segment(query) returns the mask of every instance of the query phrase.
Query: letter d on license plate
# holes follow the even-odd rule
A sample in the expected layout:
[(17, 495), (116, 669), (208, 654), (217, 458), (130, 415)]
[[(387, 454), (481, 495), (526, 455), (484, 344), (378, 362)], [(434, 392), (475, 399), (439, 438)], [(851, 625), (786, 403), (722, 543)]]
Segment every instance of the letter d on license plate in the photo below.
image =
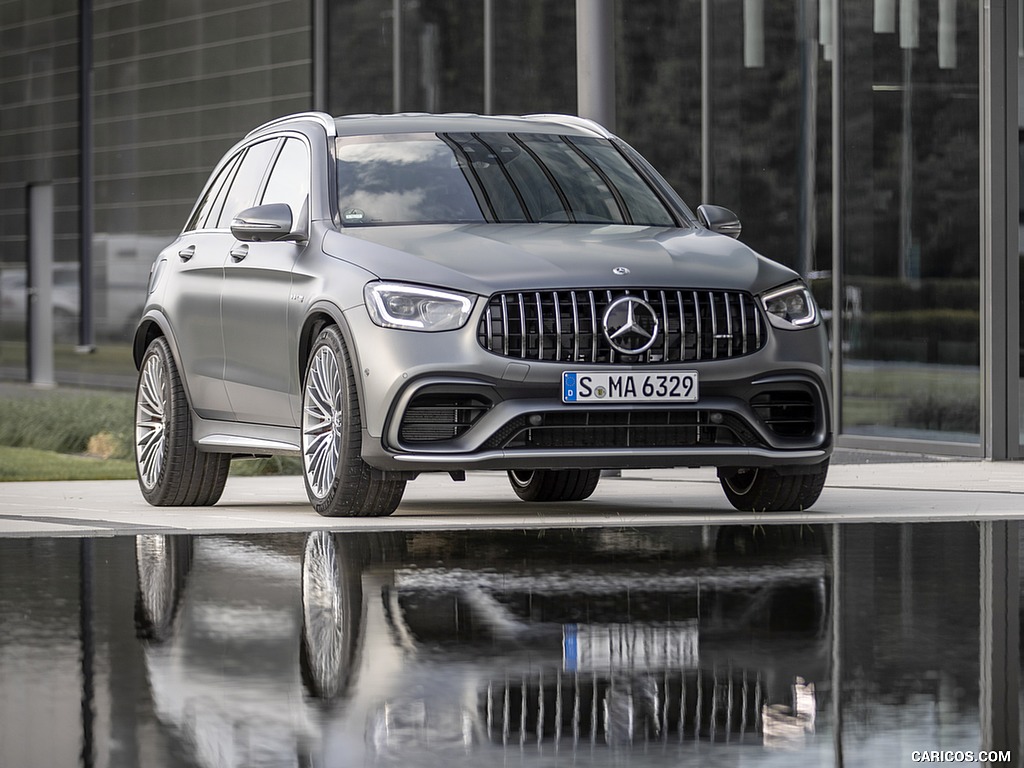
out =
[(569, 403), (677, 402), (681, 403), (696, 402), (698, 398), (698, 373), (694, 371), (607, 372), (600, 371), (563, 372), (562, 383), (562, 402)]

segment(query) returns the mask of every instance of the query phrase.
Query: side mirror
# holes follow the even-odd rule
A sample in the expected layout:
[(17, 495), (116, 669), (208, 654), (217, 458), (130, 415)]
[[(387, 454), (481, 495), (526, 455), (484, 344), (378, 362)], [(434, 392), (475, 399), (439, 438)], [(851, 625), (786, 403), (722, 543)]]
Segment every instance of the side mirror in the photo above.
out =
[(742, 226), (736, 214), (727, 208), (714, 205), (700, 205), (697, 210), (698, 217), (702, 225), (713, 232), (733, 238), (738, 238), (742, 230)]
[(293, 215), (289, 204), (276, 203), (257, 206), (243, 210), (232, 219), (230, 229), (233, 236), (240, 241), (250, 242), (301, 241), (306, 239), (306, 234), (293, 230)]

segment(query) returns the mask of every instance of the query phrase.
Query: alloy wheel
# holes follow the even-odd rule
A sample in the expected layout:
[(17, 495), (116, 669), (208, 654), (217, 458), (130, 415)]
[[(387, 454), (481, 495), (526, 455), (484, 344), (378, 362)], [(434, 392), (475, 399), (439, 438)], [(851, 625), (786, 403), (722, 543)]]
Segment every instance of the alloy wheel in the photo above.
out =
[(162, 357), (158, 353), (149, 355), (145, 361), (139, 383), (136, 405), (135, 433), (137, 466), (140, 480), (146, 489), (154, 489), (161, 475), (166, 449), (166, 431), (168, 408), (168, 384)]
[(344, 410), (341, 401), (341, 384), (339, 367), (336, 355), (328, 346), (322, 346), (316, 352), (310, 364), (304, 391), (302, 432), (304, 469), (311, 490), (317, 498), (324, 498), (329, 494), (337, 476), (340, 450), (340, 427)]
[(345, 652), (350, 638), (346, 637), (347, 613), (350, 609), (345, 603), (341, 585), (337, 550), (331, 532), (317, 531), (308, 536), (305, 546), (302, 573), (302, 598), (305, 642), (308, 666), (317, 695), (329, 699), (340, 693), (345, 667)]

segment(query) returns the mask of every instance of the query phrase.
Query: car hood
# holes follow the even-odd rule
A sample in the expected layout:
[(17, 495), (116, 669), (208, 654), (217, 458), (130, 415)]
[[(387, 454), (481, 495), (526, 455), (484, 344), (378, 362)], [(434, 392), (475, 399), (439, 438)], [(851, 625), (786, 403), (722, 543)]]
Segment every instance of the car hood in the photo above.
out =
[[(608, 225), (554, 224), (478, 224), (470, 225), (422, 225), (356, 228), (329, 232), (324, 243), (325, 251), (335, 257), (357, 264), (382, 279), (416, 282), (486, 295), (511, 290), (636, 287), (732, 289), (760, 292), (797, 278), (796, 273), (761, 256), (738, 241), (704, 230)], [(622, 276), (612, 271), (624, 267), (630, 271)]]

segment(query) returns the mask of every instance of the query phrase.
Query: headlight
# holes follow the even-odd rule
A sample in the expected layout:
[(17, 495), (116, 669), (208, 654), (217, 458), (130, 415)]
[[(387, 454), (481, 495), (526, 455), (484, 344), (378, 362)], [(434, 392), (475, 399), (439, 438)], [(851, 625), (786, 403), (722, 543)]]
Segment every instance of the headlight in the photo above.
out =
[(474, 298), (468, 295), (412, 285), (379, 282), (367, 284), (364, 289), (364, 294), (367, 310), (374, 323), (382, 327), (421, 331), (447, 331), (462, 327), (467, 321), (474, 304)]
[(819, 315), (817, 306), (809, 290), (801, 283), (789, 285), (766, 294), (762, 296), (762, 302), (772, 324), (781, 329), (792, 330), (814, 326), (818, 323)]

